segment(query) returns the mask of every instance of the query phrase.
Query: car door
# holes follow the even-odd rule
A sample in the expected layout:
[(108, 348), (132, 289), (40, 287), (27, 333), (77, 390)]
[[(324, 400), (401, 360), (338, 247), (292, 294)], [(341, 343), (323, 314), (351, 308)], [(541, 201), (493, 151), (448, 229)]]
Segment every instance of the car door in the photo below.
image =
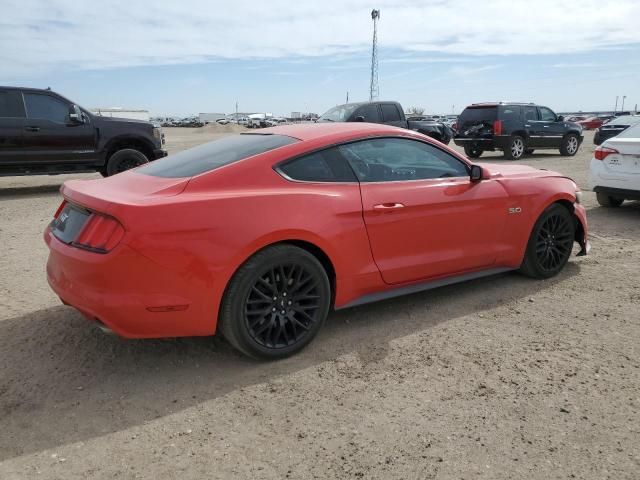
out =
[(559, 148), (561, 143), (564, 132), (564, 122), (558, 121), (557, 115), (551, 110), (549, 108), (540, 106), (538, 107), (539, 117), (538, 125), (539, 125), (539, 136), (540, 147), (553, 148)]
[(537, 107), (532, 105), (524, 105), (522, 108), (522, 119), (524, 128), (528, 135), (527, 146), (531, 148), (541, 146), (542, 132), (543, 126), (540, 122)]
[(96, 145), (96, 134), (90, 120), (89, 116), (85, 114), (85, 123), (70, 123), (69, 118), (71, 104), (52, 94), (26, 91), (23, 92), (25, 103), (27, 120), (23, 136), (24, 146), (26, 153), (25, 160), (31, 163), (71, 163), (78, 162), (82, 163), (97, 160)]
[(395, 103), (381, 103), (380, 106), (382, 115), (382, 119), (383, 123), (394, 126), (403, 128), (407, 128), (407, 122), (403, 118), (402, 114)]
[(470, 182), (468, 165), (453, 155), (428, 143), (413, 139), (393, 137), (369, 139), (343, 145), (338, 148), (352, 166), (361, 183), (363, 214), (373, 256), (385, 283), (394, 284), (434, 278), (492, 266), (501, 247), (500, 241), (507, 213), (507, 194), (500, 184), (493, 180)]
[(4, 165), (20, 163), (22, 159), (23, 149), (23, 143), (22, 138), (25, 125), (25, 113), (22, 95), (20, 91), (11, 89), (0, 90), (0, 169)]

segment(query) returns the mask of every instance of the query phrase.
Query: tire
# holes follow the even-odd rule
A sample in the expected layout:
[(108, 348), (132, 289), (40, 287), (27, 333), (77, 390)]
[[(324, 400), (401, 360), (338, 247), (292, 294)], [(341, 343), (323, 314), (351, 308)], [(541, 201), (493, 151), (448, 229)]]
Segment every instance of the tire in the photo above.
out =
[(275, 360), (292, 355), (306, 346), (317, 334), (327, 317), (331, 302), (331, 290), (327, 273), (317, 258), (307, 251), (297, 247), (285, 244), (268, 247), (257, 253), (243, 264), (234, 275), (229, 283), (221, 305), (219, 320), (220, 331), (230, 344), (244, 354), (257, 359)]
[(610, 196), (605, 193), (597, 192), (596, 195), (597, 201), (601, 206), (605, 207), (616, 208), (621, 206), (625, 199)]
[(534, 153), (536, 151), (532, 148), (528, 148), (525, 150), (525, 154), (530, 155)]
[(566, 156), (573, 156), (577, 153), (580, 144), (578, 136), (574, 134), (569, 134), (563, 137), (561, 145), (560, 150), (561, 155)]
[(571, 254), (575, 237), (575, 221), (572, 214), (563, 206), (556, 203), (548, 207), (536, 221), (526, 248), (524, 259), (520, 268), (521, 273), (532, 278), (543, 279), (552, 277), (559, 273), (565, 266)]
[(126, 149), (118, 150), (110, 156), (107, 162), (106, 172), (107, 176), (111, 176), (149, 162), (147, 158), (144, 154), (137, 150), (128, 148)]
[(482, 155), (483, 151), (482, 148), (481, 148), (476, 145), (465, 145), (464, 148), (465, 154), (470, 158), (478, 158)]
[(519, 136), (512, 136), (507, 147), (504, 151), (504, 155), (506, 159), (513, 160), (518, 160), (523, 157), (526, 149), (525, 143), (523, 138)]

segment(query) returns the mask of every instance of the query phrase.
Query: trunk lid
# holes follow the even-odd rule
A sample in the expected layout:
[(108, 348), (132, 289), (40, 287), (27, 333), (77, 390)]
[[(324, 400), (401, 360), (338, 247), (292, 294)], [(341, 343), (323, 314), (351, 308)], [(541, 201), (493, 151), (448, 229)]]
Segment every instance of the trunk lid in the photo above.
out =
[(636, 174), (640, 175), (640, 138), (626, 137), (614, 137), (607, 140), (602, 146), (616, 150), (620, 153), (610, 153), (603, 161), (611, 172), (625, 174)]

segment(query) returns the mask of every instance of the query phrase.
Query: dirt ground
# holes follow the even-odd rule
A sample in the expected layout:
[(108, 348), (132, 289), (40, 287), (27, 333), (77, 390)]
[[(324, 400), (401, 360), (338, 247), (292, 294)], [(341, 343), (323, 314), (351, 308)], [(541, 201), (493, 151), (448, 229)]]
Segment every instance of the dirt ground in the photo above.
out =
[[(563, 273), (550, 281), (534, 281), (510, 273), (334, 313), (316, 340), (298, 356), (275, 363), (257, 363), (235, 353), (221, 338), (127, 341), (104, 335), (71, 308), (62, 306), (46, 284), (44, 269), (47, 253), (41, 235), (60, 201), (58, 187), (69, 176), (0, 178), (0, 479), (171, 479), (303, 479), (352, 478), (375, 479), (640, 479), (640, 201), (615, 209), (598, 208), (593, 193), (585, 193), (591, 230), (592, 254), (572, 259)], [(577, 157), (565, 158), (554, 152), (533, 154), (522, 163), (564, 172), (586, 189), (586, 174), (593, 146), (589, 132)], [(169, 150), (176, 151), (225, 133), (210, 129), (165, 129)], [(496, 154), (486, 154), (486, 160), (504, 161)]]

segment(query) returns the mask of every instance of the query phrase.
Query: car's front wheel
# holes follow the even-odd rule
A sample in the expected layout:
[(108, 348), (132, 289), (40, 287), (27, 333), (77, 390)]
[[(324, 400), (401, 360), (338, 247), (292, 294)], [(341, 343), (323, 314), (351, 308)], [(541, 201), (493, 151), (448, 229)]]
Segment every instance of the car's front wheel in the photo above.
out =
[(504, 155), (506, 159), (515, 160), (519, 160), (524, 155), (526, 148), (523, 138), (519, 136), (512, 136), (510, 139), (506, 149), (504, 151)]
[(560, 151), (561, 155), (566, 156), (573, 156), (577, 153), (579, 146), (579, 139), (577, 135), (573, 134), (567, 134), (562, 140)]
[(476, 145), (466, 145), (464, 148), (465, 154), (470, 158), (478, 158), (482, 155), (483, 151), (483, 149)]
[(283, 244), (268, 247), (254, 255), (241, 266), (230, 281), (221, 306), (219, 321), (220, 330), (229, 343), (248, 356), (265, 359), (277, 359), (289, 356), (299, 351), (315, 337), (328, 315), (331, 301), (331, 289), (326, 270), (314, 255), (296, 246)]
[(617, 207), (621, 206), (625, 199), (610, 196), (605, 193), (601, 192), (597, 192), (596, 195), (597, 202), (604, 207)]
[(570, 257), (575, 237), (575, 221), (571, 213), (563, 206), (556, 203), (547, 208), (538, 219), (535, 224), (526, 248), (524, 259), (520, 268), (520, 272), (530, 277), (543, 279), (552, 277), (562, 270)]
[(139, 166), (148, 163), (148, 158), (140, 151), (130, 148), (125, 148), (117, 151), (110, 156), (107, 162), (106, 171), (107, 176), (111, 176)]

